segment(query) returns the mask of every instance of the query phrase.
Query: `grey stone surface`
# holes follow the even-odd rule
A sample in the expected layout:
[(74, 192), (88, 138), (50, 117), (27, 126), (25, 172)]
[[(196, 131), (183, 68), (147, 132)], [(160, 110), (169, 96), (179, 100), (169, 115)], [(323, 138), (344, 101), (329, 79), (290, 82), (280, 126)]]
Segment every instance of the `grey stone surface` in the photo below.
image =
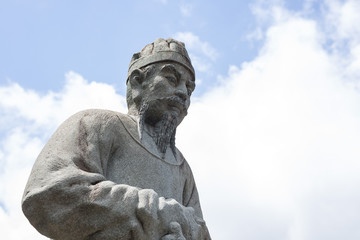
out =
[(195, 77), (194, 70), (183, 43), (170, 39), (158, 39), (134, 55), (130, 63), (127, 81), (127, 90), (128, 114), (96, 109), (79, 112), (68, 119), (60, 126), (47, 143), (36, 160), (23, 195), (22, 208), (24, 213), (34, 227), (42, 234), (53, 239), (63, 240), (100, 239), (107, 240), (132, 239), (175, 240), (185, 239), (192, 240), (208, 240), (210, 237), (201, 212), (198, 193), (190, 167), (179, 150), (175, 147), (175, 138), (176, 128), (187, 114), (187, 110), (190, 104), (190, 96), (195, 87)]

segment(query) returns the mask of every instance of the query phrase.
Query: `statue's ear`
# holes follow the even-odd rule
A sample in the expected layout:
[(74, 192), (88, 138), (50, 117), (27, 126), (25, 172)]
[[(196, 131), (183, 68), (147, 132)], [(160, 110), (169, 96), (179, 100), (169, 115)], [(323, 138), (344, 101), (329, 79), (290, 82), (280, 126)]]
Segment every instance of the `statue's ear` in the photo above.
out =
[(131, 73), (128, 80), (130, 83), (131, 93), (134, 103), (138, 105), (139, 104), (140, 104), (142, 98), (142, 94), (143, 90), (142, 89), (142, 85), (144, 81), (145, 75), (143, 71), (139, 69), (136, 69), (131, 72)]
[(144, 73), (143, 71), (139, 69), (134, 69), (136, 70), (133, 70), (129, 77), (129, 80), (131, 84), (132, 88), (136, 88), (140, 86), (141, 86), (142, 82), (143, 84), (144, 78)]

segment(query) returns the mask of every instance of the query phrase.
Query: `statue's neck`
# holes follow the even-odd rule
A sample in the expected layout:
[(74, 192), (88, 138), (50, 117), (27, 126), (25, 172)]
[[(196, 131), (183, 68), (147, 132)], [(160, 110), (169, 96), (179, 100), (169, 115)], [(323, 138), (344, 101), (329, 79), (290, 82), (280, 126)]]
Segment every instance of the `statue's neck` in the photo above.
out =
[(136, 115), (129, 115), (137, 122), (138, 128), (138, 133), (141, 141), (145, 146), (150, 141), (155, 143), (157, 150), (160, 155), (164, 157), (168, 149), (172, 150), (174, 154), (176, 154), (175, 147), (175, 136), (177, 124), (177, 120), (175, 116), (170, 114), (164, 114), (157, 122), (151, 121), (146, 121), (149, 119), (143, 118), (145, 117), (138, 114)]

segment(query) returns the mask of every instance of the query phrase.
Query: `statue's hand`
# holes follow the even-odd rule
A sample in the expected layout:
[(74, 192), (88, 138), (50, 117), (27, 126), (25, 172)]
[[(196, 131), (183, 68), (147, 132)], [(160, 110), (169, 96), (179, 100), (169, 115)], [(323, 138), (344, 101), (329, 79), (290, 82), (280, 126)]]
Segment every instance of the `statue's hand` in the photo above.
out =
[(158, 217), (158, 213), (159, 197), (157, 193), (151, 189), (142, 189), (144, 190), (139, 190), (138, 195), (138, 205), (136, 210), (136, 214), (137, 218), (141, 224), (146, 239), (159, 239), (162, 234), (165, 230), (161, 230), (165, 228), (161, 226)]
[(171, 222), (170, 224), (169, 231), (170, 233), (162, 237), (161, 240), (186, 240), (182, 233), (181, 227), (179, 223), (175, 222)]
[(173, 222), (175, 222), (181, 226), (181, 232), (185, 239), (190, 240), (211, 240), (204, 220), (197, 216), (196, 217), (195, 210), (191, 207), (186, 207), (180, 204), (173, 199), (167, 199), (160, 197), (159, 200), (159, 210), (158, 214), (161, 225), (170, 226), (170, 232), (175, 229)]
[(210, 240), (210, 238), (204, 220), (195, 215), (195, 210), (191, 207), (185, 207), (173, 199), (167, 199), (158, 196), (156, 192), (150, 189), (144, 189), (138, 191), (139, 202), (136, 211), (136, 216), (142, 226), (143, 232), (142, 236), (146, 239), (154, 239), (169, 240), (173, 239), (178, 240)]

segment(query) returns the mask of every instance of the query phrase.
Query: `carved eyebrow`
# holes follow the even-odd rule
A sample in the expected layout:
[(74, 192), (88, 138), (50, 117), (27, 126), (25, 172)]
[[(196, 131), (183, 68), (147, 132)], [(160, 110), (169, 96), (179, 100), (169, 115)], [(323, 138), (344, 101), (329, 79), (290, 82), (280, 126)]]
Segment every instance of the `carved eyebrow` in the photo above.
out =
[(181, 74), (180, 73), (175, 67), (173, 64), (167, 64), (163, 66), (160, 71), (163, 72), (170, 72), (174, 74), (175, 74), (176, 78), (179, 79), (181, 78)]
[(195, 81), (193, 80), (188, 80), (187, 83), (188, 86), (194, 89), (195, 87)]

